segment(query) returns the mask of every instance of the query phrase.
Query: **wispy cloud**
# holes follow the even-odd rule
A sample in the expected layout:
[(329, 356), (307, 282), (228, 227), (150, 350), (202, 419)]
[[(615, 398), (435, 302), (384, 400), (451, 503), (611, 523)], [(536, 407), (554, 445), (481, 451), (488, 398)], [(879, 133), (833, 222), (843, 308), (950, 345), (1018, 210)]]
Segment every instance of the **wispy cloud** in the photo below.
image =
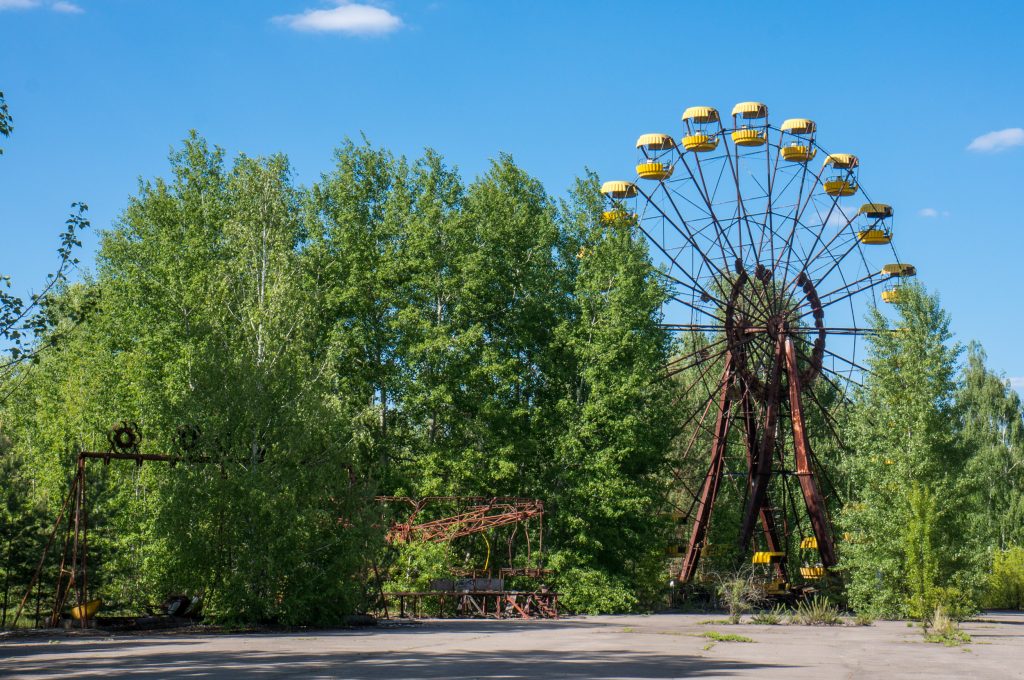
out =
[(1024, 393), (1024, 376), (1017, 377), (1009, 377), (1007, 380), (1011, 388)]
[(85, 10), (81, 7), (71, 2), (60, 0), (51, 4), (51, 9), (54, 11), (64, 13), (79, 14), (84, 13)]
[(41, 4), (39, 0), (0, 0), (0, 10), (30, 9), (38, 6)]
[(84, 13), (84, 9), (75, 3), (64, 0), (48, 0), (45, 2), (42, 0), (0, 0), (0, 11), (7, 10), (26, 10), (40, 8), (47, 8), (55, 12), (70, 14), (79, 14)]
[(850, 223), (856, 216), (859, 207), (854, 207), (849, 205), (845, 206), (837, 204), (828, 217), (825, 225), (833, 227), (843, 227)]
[(1016, 127), (990, 132), (977, 137), (967, 146), (967, 151), (981, 152), (985, 153), (998, 152), (1017, 146), (1024, 146), (1024, 128)]
[(311, 32), (334, 32), (352, 35), (383, 35), (399, 29), (403, 24), (401, 18), (380, 7), (341, 0), (336, 0), (337, 6), (329, 9), (310, 9), (300, 14), (277, 16), (274, 21), (281, 23), (296, 31)]
[(950, 212), (946, 210), (940, 210), (930, 207), (924, 207), (917, 212), (918, 216), (929, 219), (941, 217), (950, 217)]

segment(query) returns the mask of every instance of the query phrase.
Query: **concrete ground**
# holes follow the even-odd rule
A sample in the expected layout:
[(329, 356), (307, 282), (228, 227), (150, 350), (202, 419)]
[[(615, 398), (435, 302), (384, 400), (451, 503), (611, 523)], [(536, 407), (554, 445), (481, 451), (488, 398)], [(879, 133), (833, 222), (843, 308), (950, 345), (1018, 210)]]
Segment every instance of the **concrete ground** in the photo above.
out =
[[(900, 622), (879, 622), (869, 627), (736, 626), (708, 623), (708, 615), (685, 614), (580, 617), (555, 621), (508, 621), (450, 620), (362, 629), (282, 634), (203, 635), (174, 633), (117, 636), (52, 633), (42, 636), (0, 638), (0, 678), (145, 677), (239, 678), (246, 677), (342, 678), (475, 678), (516, 680), (530, 678), (850, 678), (967, 678), (971, 680), (1024, 678), (1024, 613), (989, 613), (963, 625), (973, 642), (954, 649), (924, 642), (919, 629)], [(755, 642), (714, 642), (702, 635), (710, 631), (748, 636)]]

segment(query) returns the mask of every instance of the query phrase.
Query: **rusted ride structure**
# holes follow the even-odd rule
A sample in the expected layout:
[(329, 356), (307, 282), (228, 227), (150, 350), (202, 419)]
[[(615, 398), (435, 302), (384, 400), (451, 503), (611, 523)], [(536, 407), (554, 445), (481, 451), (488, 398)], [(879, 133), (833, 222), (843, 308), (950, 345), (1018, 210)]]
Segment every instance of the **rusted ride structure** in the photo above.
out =
[[(452, 578), (434, 579), (427, 590), (409, 591), (385, 591), (382, 578), (378, 573), (380, 605), (384, 617), (418, 617), (428, 612), (433, 616), (445, 617), (516, 618), (558, 618), (558, 594), (543, 585), (543, 579), (552, 572), (543, 567), (543, 527), (544, 505), (542, 500), (514, 497), (434, 496), (417, 498), (379, 495), (377, 502), (393, 507), (408, 507), (408, 515), (391, 523), (386, 535), (387, 542), (393, 545), (415, 542), (446, 543), (473, 536), (483, 537), (487, 547), (485, 563), (480, 569), (451, 569)], [(486, 536), (503, 527), (512, 528), (507, 538), (508, 565), (495, 570), (491, 566), (491, 545)], [(506, 584), (512, 579), (533, 586), (525, 589), (507, 588)], [(512, 558), (518, 543), (525, 552), (518, 561)]]
[[(742, 101), (727, 120), (711, 106), (692, 106), (683, 112), (681, 134), (647, 133), (637, 139), (636, 179), (606, 182), (601, 188), (609, 203), (603, 219), (609, 227), (645, 236), (671, 294), (662, 319), (678, 340), (666, 375), (683, 382), (680, 458), (672, 513), (680, 524), (679, 544), (669, 549), (676, 579), (685, 584), (696, 579), (700, 560), (722, 547), (708, 540), (723, 486), (731, 483), (728, 527), (718, 527), (717, 536), (733, 535), (731, 570), (747, 561), (771, 579), (767, 588), (776, 595), (792, 591), (796, 565), (804, 584), (824, 577), (839, 558), (827, 501), (835, 493), (812, 443), (826, 441), (828, 451), (843, 449), (832, 414), (866, 370), (857, 362), (863, 336), (875, 331), (862, 327), (865, 314), (877, 301), (899, 302), (902, 281), (916, 274), (914, 266), (900, 262), (893, 247), (892, 206), (870, 201), (859, 181), (860, 160), (852, 154), (828, 154), (817, 142), (817, 125), (809, 119), (792, 118), (775, 127), (769, 120), (766, 104)], [(696, 451), (707, 455), (702, 478), (686, 473), (701, 466), (689, 461)], [(889, 264), (872, 263), (883, 252)]]

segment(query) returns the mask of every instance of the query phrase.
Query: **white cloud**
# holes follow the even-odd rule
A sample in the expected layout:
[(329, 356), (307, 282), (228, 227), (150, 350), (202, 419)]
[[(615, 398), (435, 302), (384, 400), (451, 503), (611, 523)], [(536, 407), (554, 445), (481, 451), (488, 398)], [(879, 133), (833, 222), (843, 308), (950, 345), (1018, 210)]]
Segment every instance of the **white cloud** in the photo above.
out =
[(975, 138), (968, 146), (966, 150), (978, 152), (999, 152), (1017, 146), (1024, 145), (1024, 128), (1016, 127), (990, 132)]
[(1007, 380), (1011, 388), (1020, 391), (1024, 394), (1024, 376), (1020, 376), (1018, 377), (1009, 377)]
[(403, 24), (399, 17), (382, 8), (369, 5), (342, 1), (335, 7), (330, 9), (308, 10), (300, 14), (275, 17), (274, 20), (284, 24), (293, 30), (309, 32), (338, 32), (353, 35), (382, 35), (400, 29)]
[(939, 216), (939, 211), (933, 208), (927, 207), (919, 210), (918, 215), (925, 218), (935, 218)]
[(81, 7), (71, 2), (60, 0), (51, 4), (51, 9), (57, 12), (64, 13), (79, 14), (84, 13), (85, 10)]
[(79, 14), (84, 13), (84, 9), (75, 3), (64, 0), (49, 1), (45, 3), (41, 0), (0, 0), (0, 11), (7, 10), (23, 10), (47, 7), (53, 11), (61, 13)]
[(0, 11), (12, 9), (32, 9), (40, 4), (39, 0), (0, 0)]

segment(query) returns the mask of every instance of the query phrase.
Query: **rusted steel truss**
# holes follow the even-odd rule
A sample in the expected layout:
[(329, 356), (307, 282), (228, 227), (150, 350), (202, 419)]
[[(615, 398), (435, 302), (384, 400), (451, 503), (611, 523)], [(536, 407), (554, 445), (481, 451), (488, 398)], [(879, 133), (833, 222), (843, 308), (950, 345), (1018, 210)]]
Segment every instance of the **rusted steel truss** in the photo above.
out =
[[(403, 502), (412, 506), (413, 512), (407, 521), (393, 523), (386, 536), (390, 542), (422, 541), (427, 542), (445, 542), (498, 527), (524, 522), (535, 517), (541, 522), (544, 512), (544, 505), (542, 500), (511, 497), (427, 497), (416, 499), (405, 497), (381, 496), (376, 499), (381, 502)], [(416, 519), (426, 506), (438, 502), (454, 502), (463, 506), (462, 510), (454, 515), (434, 520), (420, 522)]]
[[(756, 525), (760, 523), (766, 549), (777, 553), (783, 549), (768, 491), (773, 474), (772, 462), (776, 453), (780, 414), (787, 405), (792, 434), (795, 470), (813, 533), (816, 538), (822, 565), (829, 567), (837, 563), (834, 540), (823, 496), (816, 481), (802, 395), (809, 368), (800, 366), (794, 341), (786, 328), (776, 335), (773, 360), (764, 381), (754, 387), (739, 368), (743, 361), (742, 352), (726, 351), (724, 357), (725, 368), (719, 386), (715, 427), (711, 433), (710, 462), (696, 506), (690, 538), (679, 575), (680, 582), (689, 582), (695, 574), (700, 557), (707, 542), (707, 534), (718, 490), (726, 473), (725, 463), (730, 425), (734, 418), (742, 423), (747, 465), (747, 497), (741, 521), (739, 541), (744, 550), (750, 547)], [(786, 566), (781, 560), (772, 563), (779, 578), (786, 580)]]

